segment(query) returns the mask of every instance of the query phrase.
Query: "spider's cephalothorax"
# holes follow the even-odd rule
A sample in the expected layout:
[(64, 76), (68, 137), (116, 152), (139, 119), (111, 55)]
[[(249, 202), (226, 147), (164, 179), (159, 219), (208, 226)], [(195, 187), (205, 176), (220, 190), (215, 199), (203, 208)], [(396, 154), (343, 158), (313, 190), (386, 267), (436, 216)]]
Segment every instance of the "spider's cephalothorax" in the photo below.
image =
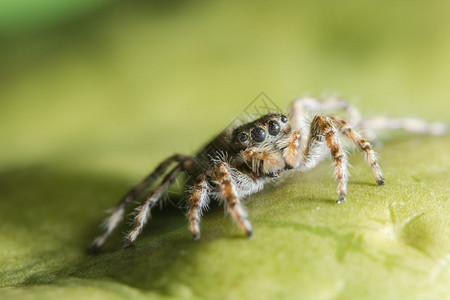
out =
[(152, 208), (175, 180), (179, 172), (185, 172), (188, 176), (187, 188), (189, 209), (188, 213), (189, 227), (194, 239), (198, 239), (200, 235), (199, 224), (203, 209), (207, 206), (211, 198), (223, 200), (231, 216), (248, 236), (252, 236), (252, 228), (244, 208), (241, 202), (245, 197), (262, 189), (264, 184), (277, 178), (288, 170), (305, 171), (313, 167), (324, 158), (324, 154), (330, 153), (334, 161), (338, 190), (338, 204), (346, 201), (348, 175), (347, 164), (347, 154), (342, 145), (341, 139), (343, 135), (365, 153), (376, 181), (380, 186), (384, 183), (382, 173), (377, 161), (377, 157), (370, 144), (343, 119), (335, 116), (318, 115), (300, 129), (297, 115), (294, 110), (289, 120), (286, 115), (275, 113), (264, 115), (258, 119), (222, 133), (211, 142), (195, 156), (173, 155), (161, 163), (151, 174), (124, 196), (105, 223), (105, 232), (93, 242), (91, 250), (97, 251), (104, 243), (123, 218), (126, 206), (136, 199), (138, 195), (163, 175), (172, 163), (177, 163), (165, 176), (160, 185), (155, 188), (138, 209), (132, 229), (126, 237), (125, 246), (132, 245), (148, 220)]

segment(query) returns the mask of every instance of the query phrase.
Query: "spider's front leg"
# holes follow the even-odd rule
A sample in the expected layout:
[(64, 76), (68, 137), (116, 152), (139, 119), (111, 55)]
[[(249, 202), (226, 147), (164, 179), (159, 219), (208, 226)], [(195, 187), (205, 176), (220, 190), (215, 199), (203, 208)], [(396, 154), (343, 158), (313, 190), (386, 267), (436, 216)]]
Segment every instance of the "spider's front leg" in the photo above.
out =
[(335, 162), (335, 173), (338, 183), (338, 198), (337, 203), (339, 204), (346, 201), (347, 188), (348, 176), (347, 159), (345, 151), (338, 136), (338, 131), (335, 127), (331, 118), (326, 116), (316, 116), (312, 121), (310, 127), (310, 135), (304, 151), (304, 157), (307, 161), (312, 156), (318, 155), (314, 150), (324, 139)]
[(351, 141), (362, 151), (366, 154), (366, 159), (371, 167), (375, 180), (378, 185), (384, 185), (383, 173), (379, 165), (377, 156), (370, 143), (362, 136), (351, 127), (348, 122), (341, 118), (334, 116), (331, 118), (338, 127), (340, 132), (344, 133), (347, 138)]
[(220, 162), (213, 171), (213, 175), (215, 179), (219, 184), (219, 190), (221, 195), (226, 201), (228, 209), (230, 213), (234, 220), (236, 220), (242, 229), (249, 238), (252, 234), (253, 233), (251, 225), (247, 218), (247, 214), (239, 198), (237, 193), (236, 188), (233, 182), (233, 177), (231, 173), (231, 166), (225, 162)]

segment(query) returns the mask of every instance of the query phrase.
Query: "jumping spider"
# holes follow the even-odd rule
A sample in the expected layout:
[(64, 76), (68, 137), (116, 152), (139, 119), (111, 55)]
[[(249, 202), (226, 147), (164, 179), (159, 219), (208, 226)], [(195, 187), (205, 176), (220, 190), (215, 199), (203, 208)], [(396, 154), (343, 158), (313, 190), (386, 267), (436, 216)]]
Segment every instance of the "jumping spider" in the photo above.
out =
[[(269, 113), (253, 121), (223, 132), (214, 139), (195, 156), (174, 155), (161, 162), (159, 166), (140, 183), (127, 193), (114, 209), (111, 215), (104, 223), (105, 232), (93, 241), (91, 251), (97, 252), (121, 221), (124, 215), (126, 206), (135, 200), (137, 196), (162, 176), (173, 162), (177, 164), (165, 176), (162, 181), (148, 196), (145, 201), (137, 210), (132, 229), (126, 237), (125, 248), (133, 244), (151, 215), (150, 211), (182, 171), (189, 177), (187, 185), (189, 210), (187, 215), (193, 240), (199, 239), (200, 235), (199, 223), (204, 209), (212, 198), (224, 201), (228, 211), (249, 238), (252, 234), (252, 227), (241, 201), (246, 197), (261, 190), (265, 184), (285, 174), (290, 170), (303, 172), (315, 167), (329, 152), (333, 158), (337, 185), (337, 203), (340, 204), (346, 201), (348, 174), (347, 152), (343, 148), (342, 137), (346, 138), (364, 153), (378, 185), (384, 185), (383, 176), (375, 153), (371, 144), (350, 126), (349, 122), (340, 117), (321, 114), (314, 116), (310, 122), (305, 122), (304, 113), (309, 110), (327, 110), (346, 109), (349, 119), (361, 127), (365, 127), (356, 109), (344, 101), (335, 98), (322, 103), (310, 98), (304, 98), (293, 103), (290, 116), (278, 113)], [(377, 138), (372, 134), (372, 139)]]

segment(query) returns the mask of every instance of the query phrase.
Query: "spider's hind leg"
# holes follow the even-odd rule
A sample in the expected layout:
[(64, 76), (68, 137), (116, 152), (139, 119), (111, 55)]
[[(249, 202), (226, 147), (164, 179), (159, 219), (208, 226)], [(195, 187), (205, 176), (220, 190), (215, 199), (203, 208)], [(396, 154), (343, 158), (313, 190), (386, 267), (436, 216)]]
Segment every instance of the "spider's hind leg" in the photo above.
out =
[(145, 202), (137, 209), (137, 213), (135, 217), (134, 222), (133, 228), (126, 237), (124, 245), (126, 248), (132, 246), (137, 237), (141, 233), (144, 226), (147, 222), (150, 217), (150, 211), (151, 209), (168, 189), (170, 185), (174, 182), (177, 176), (182, 170), (182, 166), (183, 165), (179, 164), (170, 171), (164, 178), (160, 185), (147, 197)]
[(304, 97), (296, 100), (292, 102), (290, 109), (291, 118), (291, 122), (294, 130), (298, 130), (307, 125), (301, 123), (303, 118), (314, 112), (327, 114), (335, 111), (339, 111), (344, 110), (346, 114), (346, 119), (350, 121), (350, 123), (354, 125), (358, 124), (362, 121), (361, 114), (358, 109), (349, 102), (344, 99), (334, 97), (330, 97), (324, 100), (319, 100), (314, 98), (308, 97)]
[(182, 155), (176, 154), (166, 159), (158, 165), (158, 167), (144, 179), (144, 180), (134, 187), (128, 192), (123, 197), (112, 211), (111, 215), (104, 221), (103, 225), (104, 229), (104, 233), (96, 238), (92, 243), (89, 249), (89, 251), (93, 253), (97, 253), (101, 247), (106, 241), (117, 227), (122, 220), (125, 212), (125, 208), (138, 197), (141, 193), (155, 182), (159, 177), (163, 175), (172, 162), (176, 162), (181, 163), (190, 159)]
[(379, 165), (377, 156), (370, 143), (359, 134), (359, 133), (352, 129), (348, 122), (339, 117), (331, 117), (335, 124), (338, 125), (340, 131), (345, 134), (345, 136), (355, 144), (361, 151), (365, 152), (366, 160), (370, 164), (375, 180), (378, 185), (384, 185), (384, 180), (383, 175), (381, 169)]

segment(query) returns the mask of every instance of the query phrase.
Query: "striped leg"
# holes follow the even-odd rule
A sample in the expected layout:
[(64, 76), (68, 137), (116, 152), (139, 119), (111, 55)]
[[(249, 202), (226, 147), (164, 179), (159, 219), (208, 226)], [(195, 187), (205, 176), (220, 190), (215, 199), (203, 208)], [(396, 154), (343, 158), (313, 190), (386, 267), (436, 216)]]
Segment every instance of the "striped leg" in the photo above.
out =
[(202, 173), (199, 177), (193, 187), (193, 191), (189, 199), (189, 210), (188, 217), (190, 225), (190, 229), (192, 236), (194, 240), (198, 240), (200, 237), (200, 230), (199, 225), (203, 209), (207, 206), (209, 201), (208, 197), (208, 193), (209, 189), (204, 175)]
[(215, 178), (219, 184), (220, 188), (220, 192), (222, 196), (226, 201), (228, 210), (233, 218), (239, 225), (249, 238), (252, 234), (252, 227), (250, 223), (247, 218), (247, 214), (242, 204), (237, 195), (237, 193), (233, 183), (232, 176), (229, 169), (229, 165), (224, 162), (220, 162), (214, 170), (213, 174)]
[(375, 180), (378, 185), (384, 185), (384, 181), (383, 176), (381, 169), (379, 165), (377, 156), (370, 143), (365, 139), (357, 132), (352, 129), (350, 125), (346, 121), (341, 118), (337, 117), (331, 117), (335, 123), (339, 126), (339, 130), (345, 134), (347, 138), (351, 140), (361, 151), (365, 152), (367, 161), (371, 167)]
[(102, 226), (105, 230), (103, 234), (99, 236), (93, 241), (89, 250), (90, 252), (97, 253), (102, 245), (103, 245), (110, 236), (114, 230), (123, 219), (124, 214), (126, 206), (130, 203), (134, 201), (144, 190), (150, 186), (161, 176), (162, 176), (172, 162), (177, 162), (182, 163), (190, 158), (178, 154), (170, 157), (165, 160), (159, 164), (157, 168), (151, 173), (141, 182), (130, 190), (121, 200), (116, 206), (113, 210), (111, 216), (105, 220)]
[(318, 143), (324, 138), (335, 163), (335, 173), (338, 184), (337, 192), (338, 190), (338, 198), (337, 203), (339, 204), (346, 201), (348, 174), (346, 154), (337, 135), (337, 131), (330, 117), (324, 116), (316, 116), (311, 123), (310, 132), (310, 136), (304, 154), (306, 158), (311, 155), (316, 155), (312, 149), (316, 148)]
[(177, 176), (182, 169), (181, 163), (174, 168), (166, 175), (161, 183), (147, 198), (143, 205), (139, 207), (138, 212), (134, 220), (134, 227), (127, 236), (125, 243), (125, 247), (129, 247), (132, 246), (137, 237), (141, 233), (144, 226), (147, 222), (150, 216), (150, 212), (151, 208), (155, 205), (162, 195), (167, 191), (169, 187), (175, 180)]

